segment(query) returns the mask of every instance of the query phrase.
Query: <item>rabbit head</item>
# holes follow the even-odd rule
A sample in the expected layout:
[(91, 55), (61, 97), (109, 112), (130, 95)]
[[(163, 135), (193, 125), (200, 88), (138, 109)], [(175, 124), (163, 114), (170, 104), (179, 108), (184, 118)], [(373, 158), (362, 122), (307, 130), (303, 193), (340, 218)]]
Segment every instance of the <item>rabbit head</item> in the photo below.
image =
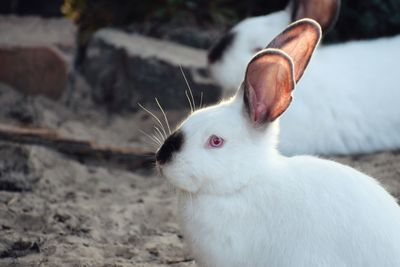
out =
[(244, 73), (247, 64), (254, 54), (261, 50), (284, 28), (291, 22), (304, 18), (310, 18), (316, 20), (321, 26), (324, 33), (334, 26), (338, 16), (340, 7), (340, 0), (295, 0), (291, 1), (287, 9), (263, 16), (249, 18), (242, 21), (234, 27), (226, 34), (209, 50), (208, 57), (208, 64), (210, 72), (214, 79), (224, 88), (230, 90), (235, 90), (240, 83)]
[(257, 53), (247, 66), (242, 85), (235, 96), (229, 100), (218, 105), (199, 110), (190, 115), (164, 143), (157, 152), (156, 157), (158, 167), (163, 175), (174, 185), (178, 188), (189, 192), (203, 192), (213, 194), (221, 194), (233, 192), (245, 186), (251, 177), (257, 173), (255, 166), (266, 164), (266, 159), (272, 160), (277, 153), (275, 147), (277, 142), (278, 126), (276, 120), (288, 107), (292, 98), (291, 93), (307, 65), (312, 54), (320, 39), (321, 33), (320, 26), (314, 20), (304, 19), (292, 24), (274, 39), (267, 48)]

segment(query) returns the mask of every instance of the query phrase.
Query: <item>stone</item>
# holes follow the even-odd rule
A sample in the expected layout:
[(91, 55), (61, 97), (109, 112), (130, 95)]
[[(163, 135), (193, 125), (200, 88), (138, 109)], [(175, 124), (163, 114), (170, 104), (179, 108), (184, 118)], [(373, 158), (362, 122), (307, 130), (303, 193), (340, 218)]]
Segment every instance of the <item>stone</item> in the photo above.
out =
[(0, 16), (0, 45), (5, 46), (22, 45), (26, 46), (35, 45), (51, 45), (55, 46), (64, 52), (73, 52), (75, 45), (75, 35), (77, 31), (76, 26), (70, 21), (64, 18), (45, 19), (40, 17), (32, 16), (14, 16)]
[(161, 39), (171, 41), (192, 47), (204, 49), (209, 49), (220, 37), (225, 32), (218, 27), (200, 27), (197, 25), (187, 24), (189, 25), (183, 25), (175, 22), (164, 23), (148, 21), (149, 22), (133, 23), (125, 27), (125, 31), (132, 33), (137, 33), (143, 35)]
[(22, 93), (29, 95), (44, 95), (53, 99), (58, 99), (65, 90), (68, 78), (68, 72), (72, 58), (72, 52), (74, 48), (74, 38), (75, 30), (73, 25), (63, 19), (44, 19), (33, 17), (23, 18), (12, 16), (0, 16), (0, 81), (9, 85)]
[(203, 105), (218, 102), (222, 90), (213, 83), (206, 70), (206, 51), (189, 47), (171, 42), (110, 29), (103, 29), (95, 34), (89, 44), (86, 57), (81, 68), (85, 77), (92, 88), (92, 99), (98, 104), (105, 106), (112, 111), (126, 111), (138, 109), (138, 103), (156, 108), (157, 106), (154, 98), (157, 97), (161, 104), (167, 109), (177, 109), (188, 108), (189, 104), (185, 92), (189, 89), (181, 72), (180, 66), (186, 75), (189, 85), (193, 92), (193, 97), (198, 108), (201, 97)]
[(68, 67), (62, 55), (54, 47), (38, 46), (30, 46), (26, 47), (22, 46), (14, 46), (12, 47), (0, 47), (0, 81), (1, 81), (15, 88), (24, 94), (33, 95), (41, 94), (49, 97), (55, 99), (59, 98), (62, 94), (65, 88), (68, 76)]

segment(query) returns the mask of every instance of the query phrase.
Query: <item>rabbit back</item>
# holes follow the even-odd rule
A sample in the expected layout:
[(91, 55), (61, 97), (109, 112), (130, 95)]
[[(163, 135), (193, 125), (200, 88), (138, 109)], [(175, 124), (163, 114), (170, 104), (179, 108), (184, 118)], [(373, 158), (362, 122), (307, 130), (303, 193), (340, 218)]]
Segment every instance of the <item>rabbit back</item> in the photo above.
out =
[(400, 36), (360, 42), (353, 42), (337, 45), (326, 46), (319, 49), (310, 64), (310, 68), (293, 92), (296, 100), (281, 118), (281, 135), (280, 148), (283, 153), (288, 155), (301, 154), (344, 154), (365, 153), (396, 148), (400, 148), (400, 85), (398, 79), (398, 68), (400, 64)]

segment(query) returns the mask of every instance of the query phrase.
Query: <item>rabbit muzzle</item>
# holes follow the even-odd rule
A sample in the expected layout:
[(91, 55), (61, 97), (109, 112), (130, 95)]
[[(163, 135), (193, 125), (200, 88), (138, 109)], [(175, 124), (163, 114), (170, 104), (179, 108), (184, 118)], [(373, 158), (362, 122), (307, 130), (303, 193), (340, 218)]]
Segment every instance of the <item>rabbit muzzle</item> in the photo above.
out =
[(184, 136), (182, 132), (180, 131), (176, 131), (167, 138), (164, 143), (158, 150), (156, 154), (156, 161), (159, 166), (163, 165), (171, 161), (174, 153), (178, 152), (180, 151), (184, 141)]

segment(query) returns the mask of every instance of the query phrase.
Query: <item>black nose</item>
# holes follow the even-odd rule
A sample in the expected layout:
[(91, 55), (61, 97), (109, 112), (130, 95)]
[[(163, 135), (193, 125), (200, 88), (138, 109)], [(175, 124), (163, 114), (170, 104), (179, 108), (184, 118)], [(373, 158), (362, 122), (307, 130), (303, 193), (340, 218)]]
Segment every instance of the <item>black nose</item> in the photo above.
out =
[(175, 132), (166, 139), (164, 143), (159, 149), (156, 154), (156, 159), (159, 164), (164, 164), (172, 159), (172, 157), (173, 153), (178, 152), (181, 148), (183, 144), (184, 138), (184, 137), (181, 131), (176, 131), (178, 132)]

